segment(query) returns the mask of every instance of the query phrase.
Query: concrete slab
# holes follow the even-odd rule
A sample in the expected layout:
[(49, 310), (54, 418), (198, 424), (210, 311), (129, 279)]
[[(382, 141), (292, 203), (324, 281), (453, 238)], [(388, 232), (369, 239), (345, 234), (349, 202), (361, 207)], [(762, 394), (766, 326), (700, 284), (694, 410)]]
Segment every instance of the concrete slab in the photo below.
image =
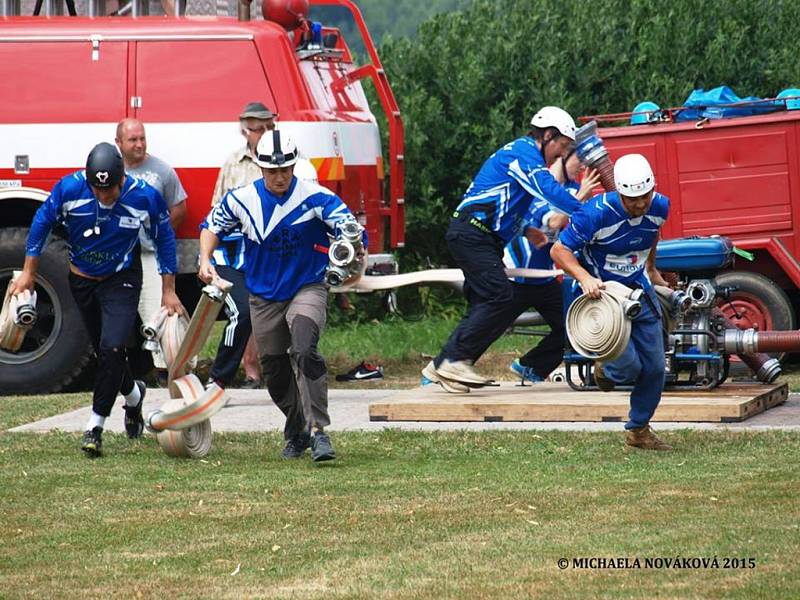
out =
[[(372, 389), (335, 389), (330, 391), (331, 431), (377, 431), (385, 429), (419, 430), (426, 431), (457, 430), (477, 431), (492, 430), (558, 430), (581, 431), (620, 431), (623, 423), (583, 422), (370, 422), (369, 417), (369, 404), (389, 400), (402, 390)], [(263, 390), (230, 390), (231, 401), (222, 411), (211, 419), (214, 431), (238, 432), (283, 431), (284, 417)], [(785, 403), (739, 423), (689, 423), (661, 422), (655, 427), (659, 430), (687, 429), (747, 431), (773, 429), (800, 431), (800, 395), (791, 395)], [(83, 431), (90, 413), (90, 406), (20, 426), (10, 430), (16, 432), (45, 432), (56, 430), (75, 432)], [(166, 389), (150, 389), (145, 399), (144, 413), (156, 409), (169, 398)], [(119, 398), (105, 429), (117, 432), (123, 431), (121, 400)]]

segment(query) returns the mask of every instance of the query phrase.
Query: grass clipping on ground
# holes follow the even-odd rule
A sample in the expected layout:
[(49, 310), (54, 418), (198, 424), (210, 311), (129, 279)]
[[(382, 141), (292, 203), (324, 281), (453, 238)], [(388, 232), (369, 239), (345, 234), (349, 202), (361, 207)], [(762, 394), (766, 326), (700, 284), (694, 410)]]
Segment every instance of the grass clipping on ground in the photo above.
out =
[[(797, 598), (800, 593), (800, 542), (798, 494), (800, 435), (786, 432), (744, 433), (682, 431), (663, 435), (678, 448), (672, 454), (623, 450), (620, 433), (496, 432), (419, 433), (387, 430), (377, 433), (334, 434), (339, 459), (325, 467), (314, 466), (308, 458), (285, 462), (278, 457), (282, 442), (280, 434), (215, 434), (213, 451), (206, 460), (175, 460), (163, 455), (152, 436), (133, 442), (120, 435), (105, 435), (106, 457), (88, 461), (78, 449), (77, 434), (0, 434), (0, 593), (3, 597), (340, 598), (628, 598)], [(669, 558), (718, 557), (719, 568), (602, 569), (574, 567), (573, 558)], [(755, 567), (723, 568), (725, 558), (754, 559)], [(557, 567), (563, 557), (570, 562), (567, 569)]]

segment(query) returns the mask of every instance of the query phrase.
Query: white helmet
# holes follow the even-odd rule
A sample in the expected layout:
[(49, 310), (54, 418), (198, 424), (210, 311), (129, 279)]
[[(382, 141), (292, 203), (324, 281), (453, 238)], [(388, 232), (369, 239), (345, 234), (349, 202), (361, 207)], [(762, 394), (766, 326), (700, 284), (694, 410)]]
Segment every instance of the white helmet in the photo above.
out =
[(257, 146), (257, 154), (254, 160), (258, 166), (269, 169), (285, 167), (293, 165), (296, 163), (298, 156), (298, 150), (293, 140), (288, 134), (284, 133), (277, 129), (274, 129), (263, 134)]
[(530, 124), (541, 129), (550, 127), (554, 127), (563, 135), (572, 140), (575, 140), (575, 133), (576, 129), (574, 120), (567, 112), (560, 108), (553, 106), (545, 106), (536, 113), (531, 120)]
[(318, 174), (312, 162), (304, 158), (298, 158), (295, 167), (293, 174), (299, 180), (308, 181), (314, 183), (318, 183)]
[(655, 186), (655, 178), (651, 166), (645, 157), (640, 154), (629, 154), (621, 157), (615, 162), (614, 169), (614, 182), (618, 192), (624, 196), (633, 197), (641, 196), (653, 190)]

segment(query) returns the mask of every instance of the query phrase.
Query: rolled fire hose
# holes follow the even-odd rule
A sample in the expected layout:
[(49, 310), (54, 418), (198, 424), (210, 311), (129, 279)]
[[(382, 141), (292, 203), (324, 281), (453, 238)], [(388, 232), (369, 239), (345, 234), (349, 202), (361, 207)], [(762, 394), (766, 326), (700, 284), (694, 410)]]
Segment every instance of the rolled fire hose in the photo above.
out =
[(611, 361), (619, 357), (627, 346), (631, 332), (631, 320), (639, 314), (641, 307), (639, 300), (643, 290), (633, 290), (617, 282), (607, 281), (599, 299), (593, 299), (584, 294), (574, 300), (567, 311), (566, 322), (567, 335), (574, 350), (583, 356), (601, 362)]
[[(145, 339), (144, 349), (151, 351), (155, 358), (156, 352), (160, 354), (167, 366), (174, 363), (189, 326), (189, 321), (182, 315), (174, 314), (170, 316), (166, 308), (162, 308), (148, 323), (142, 325), (141, 332)], [(191, 370), (196, 367), (197, 356), (192, 356), (189, 366)]]
[(36, 292), (25, 291), (16, 295), (11, 295), (11, 287), (15, 280), (21, 275), (21, 271), (14, 271), (10, 282), (7, 288), (0, 313), (0, 349), (12, 352), (18, 352), (22, 345), (26, 334), (33, 326), (37, 320), (36, 304), (37, 298)]
[(675, 329), (677, 317), (688, 310), (692, 304), (692, 297), (682, 291), (674, 290), (668, 287), (659, 285), (654, 286), (656, 295), (662, 310), (663, 325), (665, 330), (669, 333)]
[(197, 376), (189, 372), (192, 362), (204, 344), (214, 324), (232, 283), (218, 279), (203, 289), (200, 300), (187, 328), (183, 329), (177, 316), (165, 317), (159, 326), (165, 358), (169, 367), (168, 374), (169, 389), (171, 399), (160, 408), (148, 414), (145, 420), (145, 427), (156, 434), (159, 445), (167, 455), (176, 457), (201, 458), (207, 455), (211, 448), (212, 434), (210, 418), (227, 404), (228, 398), (223, 389), (215, 383), (205, 388)]
[[(395, 275), (375, 276), (369, 276), (365, 275), (348, 285), (331, 288), (335, 292), (367, 292), (390, 289), (411, 285), (430, 283), (463, 283), (464, 279), (463, 272), (459, 269), (432, 269)], [(518, 269), (514, 268), (505, 270), (507, 277), (546, 278), (562, 275), (564, 271), (558, 270), (532, 269)]]

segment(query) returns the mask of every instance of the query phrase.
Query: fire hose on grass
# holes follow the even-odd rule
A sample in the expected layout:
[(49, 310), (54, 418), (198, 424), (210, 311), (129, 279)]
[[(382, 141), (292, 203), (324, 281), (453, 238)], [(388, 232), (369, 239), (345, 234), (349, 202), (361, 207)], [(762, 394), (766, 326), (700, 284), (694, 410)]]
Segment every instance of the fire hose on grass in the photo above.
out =
[(197, 376), (190, 371), (214, 324), (232, 283), (218, 279), (203, 288), (200, 300), (190, 321), (179, 315), (168, 316), (164, 309), (150, 322), (142, 327), (142, 332), (146, 339), (145, 348), (152, 350), (159, 346), (168, 366), (168, 382), (170, 398), (161, 408), (148, 414), (145, 420), (146, 429), (156, 434), (159, 445), (167, 455), (176, 457), (201, 458), (209, 453), (212, 440), (211, 418), (227, 404), (228, 398), (224, 390), (215, 383), (205, 388)]
[(35, 291), (31, 292), (27, 290), (17, 295), (10, 295), (11, 287), (16, 279), (21, 275), (21, 271), (14, 271), (10, 282), (7, 288), (0, 313), (0, 349), (12, 352), (18, 352), (22, 346), (26, 334), (35, 324), (38, 317), (36, 309), (37, 296)]

